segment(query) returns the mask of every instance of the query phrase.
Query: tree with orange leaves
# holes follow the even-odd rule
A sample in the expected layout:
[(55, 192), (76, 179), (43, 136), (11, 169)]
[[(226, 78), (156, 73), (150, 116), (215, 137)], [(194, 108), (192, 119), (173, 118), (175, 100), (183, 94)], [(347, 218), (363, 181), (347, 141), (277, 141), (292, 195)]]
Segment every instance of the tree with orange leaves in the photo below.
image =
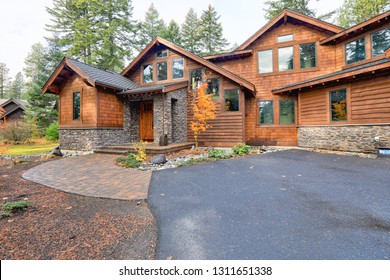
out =
[[(0, 119), (2, 117), (5, 112), (5, 111), (0, 105)], [(0, 122), (0, 128), (3, 128), (3, 125), (1, 121)]]
[(198, 147), (198, 139), (200, 134), (212, 126), (207, 121), (215, 119), (215, 110), (216, 108), (214, 103), (212, 100), (212, 94), (207, 94), (208, 83), (204, 83), (196, 90), (194, 90), (195, 96), (195, 101), (192, 107), (193, 109), (194, 117), (191, 123), (191, 130), (193, 130), (196, 147)]

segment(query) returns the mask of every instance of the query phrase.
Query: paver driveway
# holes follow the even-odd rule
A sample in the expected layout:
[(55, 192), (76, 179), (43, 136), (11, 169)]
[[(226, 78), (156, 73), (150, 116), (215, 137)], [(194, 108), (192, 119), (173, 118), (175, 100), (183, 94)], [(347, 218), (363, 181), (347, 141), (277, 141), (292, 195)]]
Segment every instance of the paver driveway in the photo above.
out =
[(152, 210), (155, 214), (159, 228), (157, 259), (164, 259), (171, 256), (175, 259), (390, 259), (390, 160), (382, 159), (367, 159), (315, 153), (297, 150), (286, 151), (183, 168), (153, 172), (149, 194), (149, 200)]

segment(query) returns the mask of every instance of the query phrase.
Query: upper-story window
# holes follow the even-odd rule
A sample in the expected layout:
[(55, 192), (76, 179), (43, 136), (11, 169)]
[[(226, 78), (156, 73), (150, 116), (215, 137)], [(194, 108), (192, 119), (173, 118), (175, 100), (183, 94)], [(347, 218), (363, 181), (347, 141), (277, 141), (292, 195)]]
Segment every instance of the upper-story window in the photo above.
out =
[(167, 62), (159, 62), (161, 63), (157, 63), (157, 77), (158, 81), (168, 80), (168, 67)]
[(280, 48), (278, 50), (278, 57), (279, 71), (283, 71), (292, 70), (294, 69), (294, 53), (293, 46), (288, 47)]
[(202, 69), (200, 68), (198, 69), (196, 69), (190, 70), (190, 87), (191, 89), (195, 89), (199, 87), (202, 80)]
[(144, 65), (143, 68), (143, 82), (145, 83), (149, 83), (153, 82), (153, 64), (148, 64), (150, 65)]
[(287, 34), (289, 35), (285, 35), (279, 36), (277, 38), (277, 42), (280, 43), (286, 42), (293, 41), (294, 37), (293, 38), (293, 34)]
[(172, 75), (173, 79), (179, 79), (184, 77), (184, 59), (180, 59), (176, 60), (173, 60), (172, 63)]
[(215, 100), (219, 99), (220, 93), (220, 79), (218, 78), (210, 78), (212, 79), (208, 79), (208, 83), (207, 94), (213, 94), (213, 95), (212, 99)]
[(384, 54), (386, 50), (390, 47), (390, 27), (387, 28), (371, 34), (372, 53), (372, 57), (378, 56)]
[(303, 44), (299, 45), (300, 55), (300, 67), (301, 69), (312, 68), (316, 67), (316, 47), (315, 43), (311, 43), (307, 44)]
[(366, 56), (365, 51), (365, 38), (363, 37), (351, 42), (350, 42), (345, 45), (346, 61), (347, 64), (350, 64), (364, 60), (365, 60)]
[(168, 50), (160, 50), (162, 51), (158, 51), (156, 54), (157, 58), (163, 58), (168, 57)]
[(262, 51), (259, 51), (258, 54), (258, 70), (259, 74), (273, 72), (273, 55), (272, 50), (266, 50)]

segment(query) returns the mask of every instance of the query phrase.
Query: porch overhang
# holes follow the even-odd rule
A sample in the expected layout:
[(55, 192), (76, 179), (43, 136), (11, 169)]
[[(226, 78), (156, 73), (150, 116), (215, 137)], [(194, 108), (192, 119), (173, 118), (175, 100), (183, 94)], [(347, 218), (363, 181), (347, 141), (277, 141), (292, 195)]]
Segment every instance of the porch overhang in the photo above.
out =
[(135, 95), (140, 94), (161, 93), (166, 93), (174, 91), (180, 89), (188, 87), (188, 81), (184, 81), (184, 82), (171, 83), (167, 84), (161, 84), (149, 86), (140, 87), (135, 89), (128, 90), (116, 93), (119, 95)]

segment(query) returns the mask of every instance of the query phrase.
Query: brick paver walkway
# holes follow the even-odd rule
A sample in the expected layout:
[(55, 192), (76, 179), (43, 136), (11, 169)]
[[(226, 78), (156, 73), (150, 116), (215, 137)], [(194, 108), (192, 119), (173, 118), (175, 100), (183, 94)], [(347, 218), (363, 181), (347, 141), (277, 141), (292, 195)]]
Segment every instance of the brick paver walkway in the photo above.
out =
[(151, 171), (141, 171), (130, 169), (125, 169), (114, 165), (113, 160), (119, 156), (109, 155), (91, 154), (93, 155), (81, 156), (52, 161), (44, 163), (25, 172), (22, 177), (28, 180), (66, 192), (95, 197), (128, 200), (147, 199), (149, 185), (151, 177)]

